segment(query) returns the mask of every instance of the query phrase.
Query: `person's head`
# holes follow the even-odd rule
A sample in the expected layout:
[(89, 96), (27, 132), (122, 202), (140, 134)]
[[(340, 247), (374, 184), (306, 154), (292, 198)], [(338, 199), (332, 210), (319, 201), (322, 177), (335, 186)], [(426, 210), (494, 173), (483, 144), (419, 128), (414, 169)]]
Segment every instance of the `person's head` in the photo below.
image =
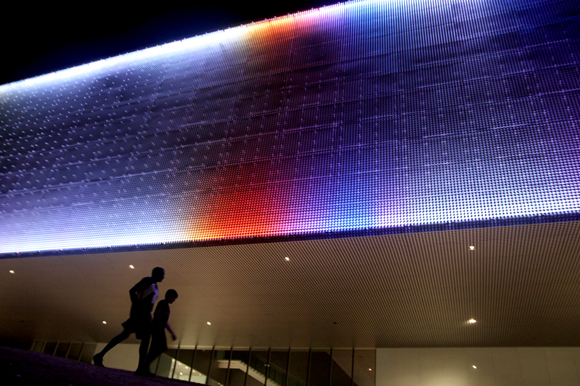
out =
[(170, 304), (174, 302), (178, 297), (177, 291), (173, 289), (169, 289), (168, 291), (167, 289), (165, 296), (165, 300)]
[(165, 270), (164, 269), (160, 267), (157, 267), (152, 270), (152, 274), (151, 278), (152, 278), (154, 282), (161, 282), (164, 278), (165, 274)]

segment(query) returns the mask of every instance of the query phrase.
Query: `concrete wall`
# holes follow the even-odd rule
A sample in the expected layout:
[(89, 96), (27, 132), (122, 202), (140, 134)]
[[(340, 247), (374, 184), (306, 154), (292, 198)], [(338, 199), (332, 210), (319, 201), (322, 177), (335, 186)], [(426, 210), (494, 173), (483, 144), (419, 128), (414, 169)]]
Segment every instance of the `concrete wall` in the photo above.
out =
[(376, 358), (376, 386), (567, 386), (580, 386), (580, 347), (527, 347), (525, 348), (434, 348), (412, 349), (377, 349)]
[[(107, 367), (121, 369), (130, 371), (134, 371), (137, 369), (139, 360), (139, 344), (119, 344), (106, 354), (103, 361), (104, 366)], [(98, 343), (95, 352), (96, 353), (100, 352), (105, 347), (106, 343)]]

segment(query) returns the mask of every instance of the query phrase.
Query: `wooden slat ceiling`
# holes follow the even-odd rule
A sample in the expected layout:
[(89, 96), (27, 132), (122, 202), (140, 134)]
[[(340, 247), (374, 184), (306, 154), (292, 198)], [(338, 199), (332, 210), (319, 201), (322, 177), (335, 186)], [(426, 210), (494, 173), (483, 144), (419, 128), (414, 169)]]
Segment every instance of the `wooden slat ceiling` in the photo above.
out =
[[(161, 292), (173, 287), (181, 294), (172, 307), (171, 322), (184, 346), (325, 347), (580, 346), (580, 222), (560, 223), (312, 241), (302, 241), (154, 251), (10, 259), (0, 260), (0, 336), (26, 340), (107, 341), (122, 329), (119, 324), (128, 316), (129, 304), (128, 289), (155, 266), (166, 268), (166, 279), (160, 284)], [(477, 323), (467, 323), (472, 317)]]

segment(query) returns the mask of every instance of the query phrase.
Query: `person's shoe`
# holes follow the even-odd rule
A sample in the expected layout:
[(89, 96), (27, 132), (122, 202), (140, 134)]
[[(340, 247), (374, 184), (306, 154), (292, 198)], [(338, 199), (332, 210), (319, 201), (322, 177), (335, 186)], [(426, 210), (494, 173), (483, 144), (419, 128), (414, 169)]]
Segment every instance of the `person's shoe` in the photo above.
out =
[(155, 376), (155, 374), (154, 374), (147, 369), (144, 369), (138, 368), (135, 372), (136, 375), (146, 377), (154, 378)]
[(100, 367), (104, 367), (103, 362), (103, 355), (101, 354), (95, 354), (93, 357), (93, 361), (95, 365)]

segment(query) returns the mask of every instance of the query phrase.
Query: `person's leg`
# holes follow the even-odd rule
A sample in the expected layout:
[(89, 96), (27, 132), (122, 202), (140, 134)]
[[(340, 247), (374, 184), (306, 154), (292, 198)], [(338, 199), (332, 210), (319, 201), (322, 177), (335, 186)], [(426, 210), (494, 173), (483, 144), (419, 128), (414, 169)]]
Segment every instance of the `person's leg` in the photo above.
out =
[(121, 333), (116, 336), (98, 353), (93, 356), (93, 360), (95, 365), (103, 367), (102, 359), (105, 354), (118, 344), (128, 338), (131, 333), (125, 329)]
[(149, 334), (144, 334), (142, 337), (140, 346), (139, 347), (139, 363), (137, 371), (139, 371), (142, 369), (147, 369), (148, 371), (148, 368), (144, 367), (145, 362), (147, 357), (151, 335)]
[(158, 344), (154, 344), (156, 343), (154, 341), (151, 346), (151, 348), (147, 356), (147, 358), (145, 362), (145, 368), (149, 370), (151, 365), (165, 350), (163, 347)]
[(145, 361), (143, 364), (136, 372), (137, 375), (152, 377), (156, 376), (150, 370), (151, 365), (161, 354), (167, 350), (166, 340), (164, 335), (152, 334), (151, 339), (151, 345)]

